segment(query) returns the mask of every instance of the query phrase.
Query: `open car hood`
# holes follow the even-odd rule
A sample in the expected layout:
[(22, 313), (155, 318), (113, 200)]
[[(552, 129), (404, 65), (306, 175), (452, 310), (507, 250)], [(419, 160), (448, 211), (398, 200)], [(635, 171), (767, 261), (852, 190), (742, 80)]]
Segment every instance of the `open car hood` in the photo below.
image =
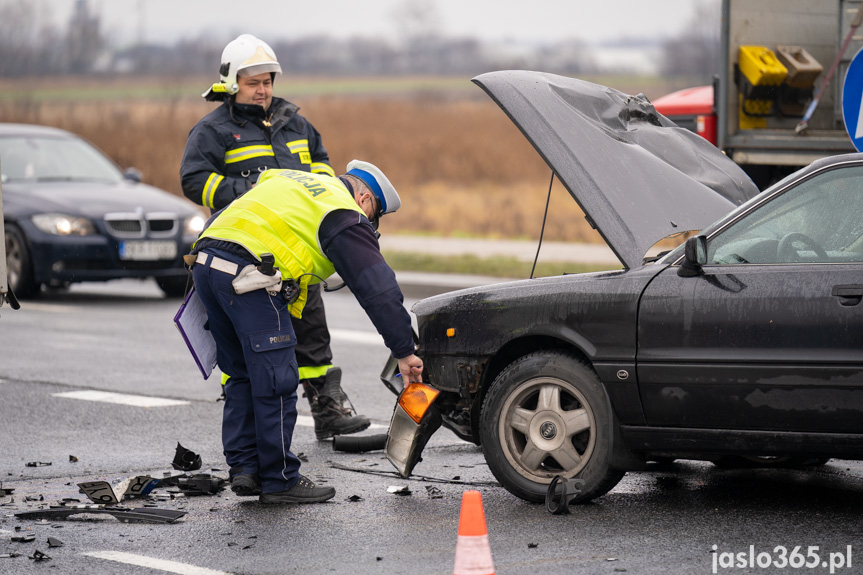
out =
[(650, 247), (666, 236), (685, 231), (700, 230), (759, 192), (748, 176), (736, 164), (703, 138), (675, 124), (657, 112), (643, 95), (629, 96), (614, 89), (567, 77), (531, 71), (501, 71), (479, 75), (472, 80), (487, 92), (523, 133), (555, 173), (627, 269), (639, 266)]

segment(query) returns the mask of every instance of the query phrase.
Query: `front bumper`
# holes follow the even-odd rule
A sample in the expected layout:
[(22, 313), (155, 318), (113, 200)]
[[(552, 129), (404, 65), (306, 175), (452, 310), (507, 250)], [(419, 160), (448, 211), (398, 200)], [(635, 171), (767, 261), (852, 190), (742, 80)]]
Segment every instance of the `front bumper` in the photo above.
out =
[(100, 234), (85, 236), (56, 236), (43, 233), (31, 226), (22, 225), (30, 243), (34, 280), (40, 283), (57, 283), (91, 281), (104, 281), (122, 278), (179, 277), (187, 274), (181, 256), (187, 253), (195, 240), (195, 236), (186, 236), (160, 239), (160, 241), (169, 241), (176, 244), (176, 255), (168, 259), (136, 260), (125, 260), (120, 257), (120, 241)]

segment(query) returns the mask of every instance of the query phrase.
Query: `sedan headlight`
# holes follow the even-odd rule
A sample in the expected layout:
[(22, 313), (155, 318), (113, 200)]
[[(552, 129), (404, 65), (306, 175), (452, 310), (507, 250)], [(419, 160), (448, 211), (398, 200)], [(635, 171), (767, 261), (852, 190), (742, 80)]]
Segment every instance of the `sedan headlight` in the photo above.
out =
[(197, 235), (204, 230), (205, 220), (201, 215), (197, 215), (187, 218), (184, 223), (184, 235)]
[(37, 228), (45, 233), (56, 235), (77, 235), (82, 236), (94, 234), (96, 233), (95, 227), (88, 219), (81, 217), (58, 213), (49, 213), (47, 214), (38, 214), (31, 217), (32, 221)]

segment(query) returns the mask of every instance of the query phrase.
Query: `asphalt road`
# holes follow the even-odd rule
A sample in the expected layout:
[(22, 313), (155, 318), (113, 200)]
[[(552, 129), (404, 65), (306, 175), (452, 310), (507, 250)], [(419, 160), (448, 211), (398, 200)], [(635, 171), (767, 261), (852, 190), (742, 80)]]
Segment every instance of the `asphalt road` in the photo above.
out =
[[(335, 500), (319, 505), (268, 507), (225, 491), (209, 496), (181, 496), (159, 489), (158, 507), (187, 512), (174, 524), (131, 524), (101, 515), (68, 520), (20, 520), (13, 515), (68, 498), (82, 498), (77, 483), (104, 479), (112, 484), (141, 473), (160, 478), (169, 468), (177, 442), (202, 455), (204, 473), (227, 476), (220, 449), (218, 382), (202, 380), (170, 321), (180, 302), (164, 299), (150, 282), (115, 282), (105, 285), (89, 284), (24, 303), (21, 310), (0, 309), (0, 482), (13, 493), (0, 497), (0, 573), (141, 574), (180, 573), (189, 575), (315, 573), (452, 574), (462, 493), (469, 488), (482, 492), (491, 549), (497, 574), (712, 573), (863, 573), (863, 468), (860, 462), (834, 461), (814, 470), (722, 470), (709, 463), (682, 461), (627, 475), (614, 491), (590, 504), (572, 507), (569, 515), (551, 516), (543, 506), (525, 503), (496, 486), (479, 449), (442, 430), (433, 439), (411, 480), (398, 479), (380, 452), (357, 455), (333, 452), (330, 442), (315, 441), (307, 404), (302, 400), (293, 449), (304, 454), (303, 473), (337, 488)], [(381, 433), (387, 424), (395, 398), (377, 379), (387, 352), (351, 295), (341, 292), (325, 295), (336, 361), (345, 371), (344, 385), (359, 411), (371, 417), (376, 427), (365, 433)], [(108, 392), (174, 401), (170, 405), (146, 407), (80, 399), (79, 392)], [(408, 486), (410, 495), (389, 494), (390, 486)], [(12, 542), (23, 533), (35, 534), (33, 542)], [(48, 548), (48, 536), (64, 542), (61, 547)], [(51, 560), (33, 560), (35, 549), (47, 554)], [(782, 569), (782, 547), (790, 564)]]

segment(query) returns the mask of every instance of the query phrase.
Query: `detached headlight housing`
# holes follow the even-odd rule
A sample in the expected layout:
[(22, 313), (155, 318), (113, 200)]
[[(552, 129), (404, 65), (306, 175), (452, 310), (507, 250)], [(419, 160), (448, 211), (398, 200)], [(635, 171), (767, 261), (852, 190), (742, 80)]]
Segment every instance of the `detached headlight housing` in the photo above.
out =
[(203, 231), (206, 220), (200, 215), (196, 215), (185, 219), (184, 224), (184, 235), (199, 235)]
[(96, 233), (95, 226), (87, 219), (82, 217), (59, 213), (35, 214), (31, 219), (35, 226), (41, 231), (48, 234), (66, 236), (75, 235), (82, 236), (91, 235)]

